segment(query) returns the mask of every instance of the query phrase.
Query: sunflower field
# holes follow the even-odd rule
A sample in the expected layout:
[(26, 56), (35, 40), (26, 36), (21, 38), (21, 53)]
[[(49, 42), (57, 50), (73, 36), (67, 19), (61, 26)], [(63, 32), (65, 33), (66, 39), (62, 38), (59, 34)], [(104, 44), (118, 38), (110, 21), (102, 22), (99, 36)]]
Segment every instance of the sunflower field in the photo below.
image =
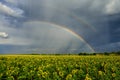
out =
[(1, 55), (0, 58), (0, 80), (120, 80), (120, 56), (88, 56), (70, 55)]

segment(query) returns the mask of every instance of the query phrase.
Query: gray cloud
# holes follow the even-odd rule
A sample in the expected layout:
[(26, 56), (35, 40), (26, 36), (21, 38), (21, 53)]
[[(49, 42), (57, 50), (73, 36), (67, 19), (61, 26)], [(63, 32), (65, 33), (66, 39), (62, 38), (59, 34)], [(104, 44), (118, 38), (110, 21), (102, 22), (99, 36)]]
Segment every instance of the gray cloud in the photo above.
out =
[[(75, 36), (77, 35), (70, 32), (68, 32), (68, 31), (61, 28), (63, 26), (56, 25), (52, 23), (37, 21), (27, 21), (26, 23), (25, 21), (19, 30), (18, 29), (13, 27), (9, 27), (6, 25), (3, 26), (5, 27), (0, 27), (1, 28), (0, 30), (3, 31), (7, 31), (9, 33), (10, 37), (11, 38), (5, 39), (7, 40), (0, 39), (0, 44), (3, 45), (10, 45), (21, 46), (25, 46), (23, 52), (26, 51), (26, 52), (30, 52), (31, 49), (31, 52), (35, 50), (36, 50), (36, 51), (37, 52), (41, 52), (43, 53), (51, 51), (49, 52), (55, 52), (57, 53), (63, 51), (63, 52), (68, 51), (66, 52), (70, 51), (69, 52), (74, 49), (74, 53), (75, 52), (80, 48), (83, 48), (79, 51), (93, 52), (89, 46), (84, 42), (77, 37)], [(35, 49), (39, 49), (41, 50), (37, 50)], [(13, 49), (12, 51), (14, 51)], [(9, 25), (9, 22), (8, 23)]]
[(6, 5), (0, 2), (0, 13), (6, 14), (11, 16), (18, 17), (22, 17), (23, 12), (24, 11), (16, 7), (13, 8)]
[(59, 0), (53, 1), (55, 0), (48, 0), (50, 1), (46, 0), (38, 0), (34, 1), (30, 0), (25, 0), (27, 1), (22, 0), (18, 1), (14, 0), (6, 0), (6, 1), (17, 5), (21, 5), (21, 4), (25, 6), (29, 6), (29, 8), (31, 3), (32, 6), (36, 5), (37, 7), (41, 6), (41, 5), (45, 7), (49, 6), (50, 7), (54, 7), (64, 9), (78, 9), (80, 10), (85, 9), (90, 11), (94, 11), (95, 14), (96, 10), (98, 12), (106, 14), (112, 14), (120, 12), (119, 5), (120, 5), (120, 1), (118, 0), (106, 0), (102, 1), (98, 0), (83, 0), (85, 1), (81, 0), (76, 0), (72, 1), (66, 0)]
[[(9, 4), (14, 5), (14, 7), (9, 6), (0, 2), (0, 31), (8, 33), (11, 37), (5, 41), (4, 42), (1, 38), (0, 43), (0, 44), (21, 45), (27, 46), (28, 50), (38, 51), (38, 49), (42, 50), (43, 52), (46, 50), (51, 51), (56, 50), (57, 52), (62, 51), (68, 51), (70, 50), (78, 52), (83, 51), (91, 51), (89, 47), (83, 42), (70, 33), (59, 28), (51, 24), (56, 24), (60, 26), (63, 26), (71, 30), (80, 36), (82, 36), (86, 41), (88, 43), (94, 48), (98, 46), (101, 47), (102, 45), (106, 45), (111, 42), (110, 41), (111, 36), (110, 35), (109, 29), (110, 29), (108, 24), (110, 19), (106, 16), (109, 15), (113, 15), (120, 12), (119, 5), (120, 5), (119, 0), (106, 0), (102, 1), (98, 0), (71, 0), (73, 1), (67, 0), (4, 0)], [(10, 22), (15, 21), (15, 24)], [(24, 12), (24, 17), (21, 17), (22, 16)], [(9, 14), (10, 18), (7, 18)], [(79, 50), (79, 49), (83, 49), (84, 50)]]
[[(2, 43), (3, 45), (29, 45), (30, 43), (27, 38), (27, 39), (22, 36), (24, 35), (21, 30), (18, 30), (14, 28), (6, 27), (4, 26), (3, 28), (0, 29), (0, 31), (6, 31), (7, 33), (4, 32), (0, 32), (0, 37), (2, 38), (0, 39), (0, 46)], [(9, 33), (7, 34), (7, 33)], [(8, 35), (9, 34), (9, 36)], [(2, 39), (3, 38), (3, 39)]]
[(114, 43), (107, 44), (97, 47), (96, 48), (97, 52), (106, 52), (119, 51), (120, 49), (120, 42), (116, 42)]
[(27, 40), (26, 41), (26, 37), (24, 40), (23, 35), (25, 34), (23, 34), (21, 29), (16, 29), (18, 28), (14, 27), (15, 25), (10, 23), (10, 20), (7, 19), (6, 16), (0, 15), (0, 46), (1, 44), (5, 45), (3, 44), (8, 45), (26, 45), (30, 42)]
[(82, 48), (86, 49), (86, 52), (93, 52), (89, 46), (78, 37), (76, 37), (76, 34), (72, 33), (71, 32), (66, 30), (67, 29), (62, 28), (62, 26), (56, 25), (52, 23), (43, 22), (39, 21), (27, 21), (29, 22), (25, 22), (23, 26), (24, 31), (25, 31), (24, 33), (25, 35), (31, 43), (30, 45), (36, 47), (38, 49), (50, 50), (48, 51), (53, 50), (58, 50), (57, 52), (61, 51), (62, 49), (62, 51), (67, 50), (77, 49)]

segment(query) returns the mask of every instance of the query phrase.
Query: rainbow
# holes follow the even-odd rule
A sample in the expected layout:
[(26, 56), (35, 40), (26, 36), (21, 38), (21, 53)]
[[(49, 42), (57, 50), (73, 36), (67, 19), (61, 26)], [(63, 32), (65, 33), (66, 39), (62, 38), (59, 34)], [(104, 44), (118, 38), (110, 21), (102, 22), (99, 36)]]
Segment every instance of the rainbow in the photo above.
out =
[(49, 24), (61, 29), (71, 34), (77, 38), (81, 41), (85, 43), (89, 48), (92, 52), (95, 52), (93, 48), (82, 38), (83, 37), (79, 35), (75, 32), (69, 29), (65, 26), (58, 25), (54, 23), (45, 21), (36, 21), (32, 20), (34, 21), (28, 21), (25, 23), (40, 23)]
[(86, 27), (90, 27), (94, 32), (98, 32), (97, 31), (94, 27), (95, 26), (93, 26), (86, 21), (75, 15), (71, 13), (71, 16), (79, 22)]
[(72, 12), (67, 11), (56, 7), (46, 6), (49, 8), (51, 8), (63, 13), (64, 14), (71, 16), (71, 17), (80, 23), (82, 24), (80, 25), (84, 25), (83, 26), (91, 29), (92, 31), (96, 32), (98, 31), (94, 28), (96, 27), (94, 26), (89, 23), (87, 22), (89, 21), (84, 20), (80, 17), (76, 15)]
[(97, 31), (94, 26), (93, 26), (90, 24), (85, 20), (83, 20), (83, 19), (76, 15), (72, 12), (71, 12), (64, 10), (59, 9), (55, 8), (58, 10), (70, 16), (83, 25), (85, 26), (83, 27), (87, 27), (91, 29), (92, 31), (97, 32)]

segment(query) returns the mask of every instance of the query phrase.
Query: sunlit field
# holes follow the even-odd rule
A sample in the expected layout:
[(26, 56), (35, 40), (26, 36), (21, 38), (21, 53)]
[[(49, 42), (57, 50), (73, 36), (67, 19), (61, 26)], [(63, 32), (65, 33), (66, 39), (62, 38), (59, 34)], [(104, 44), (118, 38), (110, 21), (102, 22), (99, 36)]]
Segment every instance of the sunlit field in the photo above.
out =
[(0, 80), (120, 80), (120, 56), (88, 56), (70, 55), (1, 55), (0, 58)]

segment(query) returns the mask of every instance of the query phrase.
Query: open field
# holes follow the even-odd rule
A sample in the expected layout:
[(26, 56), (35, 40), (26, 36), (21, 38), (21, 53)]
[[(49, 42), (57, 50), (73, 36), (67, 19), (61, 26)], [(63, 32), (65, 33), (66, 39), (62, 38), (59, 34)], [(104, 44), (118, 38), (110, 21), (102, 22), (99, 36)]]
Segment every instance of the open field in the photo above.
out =
[(120, 80), (120, 56), (87, 56), (69, 55), (1, 55), (0, 58), (0, 80)]

